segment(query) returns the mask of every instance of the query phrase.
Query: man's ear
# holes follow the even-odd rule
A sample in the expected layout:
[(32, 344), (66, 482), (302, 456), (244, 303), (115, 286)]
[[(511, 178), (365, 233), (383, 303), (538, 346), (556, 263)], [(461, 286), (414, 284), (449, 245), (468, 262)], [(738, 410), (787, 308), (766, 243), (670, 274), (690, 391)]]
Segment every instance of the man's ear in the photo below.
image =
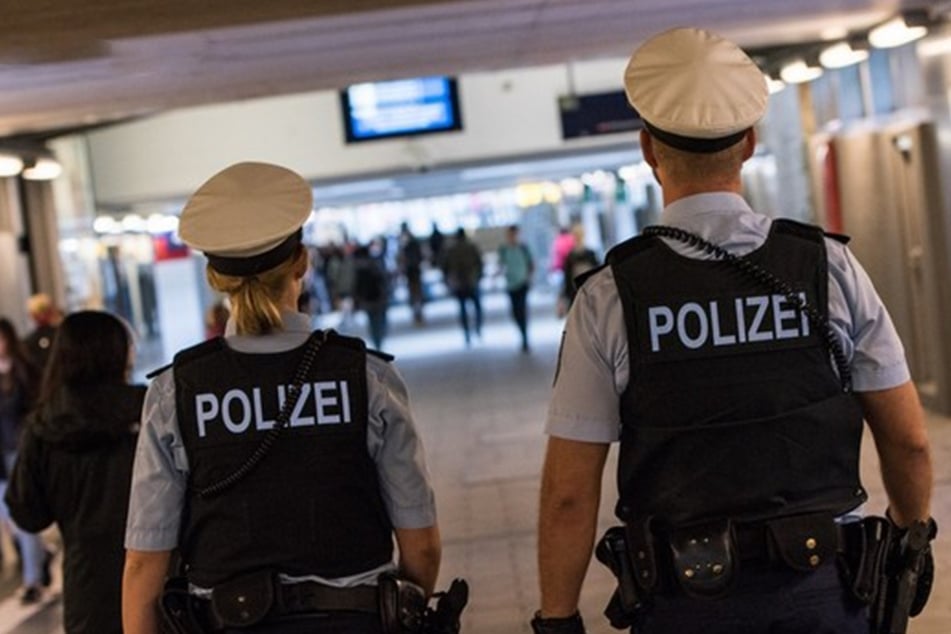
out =
[(652, 142), (652, 138), (645, 128), (640, 130), (640, 141), (643, 155), (646, 162), (651, 168), (656, 169), (657, 165), (657, 161), (655, 156)]
[(743, 155), (743, 161), (745, 161), (752, 157), (755, 152), (757, 141), (757, 135), (754, 127), (752, 127), (748, 130), (744, 140), (745, 145)]
[(654, 152), (653, 143), (653, 139), (646, 129), (641, 129), (640, 134), (640, 139), (642, 152), (645, 161), (652, 169), (653, 176), (659, 185), (663, 186), (661, 178), (658, 172), (658, 164), (656, 156)]

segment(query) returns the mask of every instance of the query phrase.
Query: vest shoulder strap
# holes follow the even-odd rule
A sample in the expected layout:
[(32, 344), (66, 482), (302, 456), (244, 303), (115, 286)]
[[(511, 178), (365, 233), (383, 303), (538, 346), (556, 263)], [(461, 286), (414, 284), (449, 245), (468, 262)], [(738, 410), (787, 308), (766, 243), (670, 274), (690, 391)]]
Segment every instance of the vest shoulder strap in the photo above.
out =
[(605, 261), (606, 265), (616, 265), (628, 258), (641, 252), (652, 246), (654, 239), (648, 236), (638, 235), (623, 242), (612, 248), (605, 257)]
[(825, 237), (846, 244), (851, 240), (847, 235), (825, 232), (821, 227), (784, 218), (774, 220), (774, 226), (777, 231), (788, 235), (792, 235), (815, 242), (821, 242)]
[(206, 355), (219, 351), (225, 347), (224, 337), (216, 337), (180, 351), (175, 356), (172, 365), (178, 369)]

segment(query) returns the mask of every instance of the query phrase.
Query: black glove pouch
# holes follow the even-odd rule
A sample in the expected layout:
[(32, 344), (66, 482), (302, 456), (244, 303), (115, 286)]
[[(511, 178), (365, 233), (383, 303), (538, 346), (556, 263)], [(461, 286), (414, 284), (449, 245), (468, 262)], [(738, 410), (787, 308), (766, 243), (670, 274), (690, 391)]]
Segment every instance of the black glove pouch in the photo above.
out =
[(248, 627), (258, 624), (266, 618), (274, 605), (276, 588), (278, 581), (272, 571), (260, 571), (233, 579), (215, 587), (212, 594), (211, 607), (213, 618), (223, 627)]
[(385, 573), (379, 577), (378, 582), (380, 615), (384, 634), (397, 634), (421, 632), (427, 606), (427, 599), (424, 590), (416, 584), (398, 577), (392, 573)]
[(801, 572), (811, 572), (823, 564), (834, 560), (838, 551), (838, 528), (833, 517), (825, 512), (820, 514), (797, 515), (773, 520), (767, 523), (771, 549), (775, 559), (784, 562), (789, 568)]
[(695, 598), (715, 599), (727, 595), (733, 587), (738, 571), (738, 559), (734, 545), (731, 522), (727, 519), (704, 524), (691, 526), (674, 531), (670, 534), (669, 543), (671, 551), (674, 577), (686, 595)]

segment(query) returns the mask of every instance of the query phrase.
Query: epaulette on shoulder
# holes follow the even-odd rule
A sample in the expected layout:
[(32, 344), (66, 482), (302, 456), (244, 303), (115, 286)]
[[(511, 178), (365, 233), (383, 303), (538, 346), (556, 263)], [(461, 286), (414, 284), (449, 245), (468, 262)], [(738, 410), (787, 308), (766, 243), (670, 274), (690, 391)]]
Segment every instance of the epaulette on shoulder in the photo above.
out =
[(171, 365), (177, 367), (181, 367), (198, 359), (206, 355), (220, 350), (225, 347), (224, 337), (218, 336), (180, 351), (176, 354)]
[(846, 246), (851, 241), (851, 237), (847, 235), (843, 234), (836, 233), (830, 232), (824, 232), (825, 237), (840, 243)]
[(355, 337), (343, 335), (333, 330), (327, 330), (328, 342), (357, 351), (363, 352), (376, 357), (388, 363), (393, 361), (395, 357), (387, 353), (369, 348), (362, 339)]
[(366, 353), (382, 360), (387, 363), (391, 363), (395, 360), (395, 356), (384, 352), (369, 348), (366, 348)]
[(145, 375), (148, 381), (153, 379), (167, 370), (173, 367), (174, 363), (169, 363), (165, 365), (153, 370)]

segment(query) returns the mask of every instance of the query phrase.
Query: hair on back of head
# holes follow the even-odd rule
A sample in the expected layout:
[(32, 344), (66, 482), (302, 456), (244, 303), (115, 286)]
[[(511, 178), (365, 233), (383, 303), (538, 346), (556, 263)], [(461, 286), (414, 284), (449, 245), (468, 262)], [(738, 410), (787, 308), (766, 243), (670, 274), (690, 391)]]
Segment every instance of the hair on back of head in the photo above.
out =
[(293, 255), (276, 267), (261, 273), (249, 276), (234, 276), (222, 274), (209, 266), (206, 270), (207, 280), (213, 289), (229, 296), (236, 333), (242, 335), (261, 335), (284, 329), (281, 314), (281, 299), (287, 289), (287, 285), (292, 282), (302, 259), (306, 262), (307, 253), (303, 245), (299, 245)]
[(132, 339), (128, 326), (117, 317), (107, 312), (88, 310), (69, 314), (58, 327), (46, 366), (41, 393), (41, 400), (47, 400), (62, 388), (78, 388), (95, 385), (125, 383)]
[(745, 160), (746, 138), (728, 148), (712, 153), (699, 153), (689, 152), (671, 147), (652, 136), (652, 143), (655, 157), (669, 179), (679, 182), (712, 182), (717, 183), (735, 178), (739, 173)]

